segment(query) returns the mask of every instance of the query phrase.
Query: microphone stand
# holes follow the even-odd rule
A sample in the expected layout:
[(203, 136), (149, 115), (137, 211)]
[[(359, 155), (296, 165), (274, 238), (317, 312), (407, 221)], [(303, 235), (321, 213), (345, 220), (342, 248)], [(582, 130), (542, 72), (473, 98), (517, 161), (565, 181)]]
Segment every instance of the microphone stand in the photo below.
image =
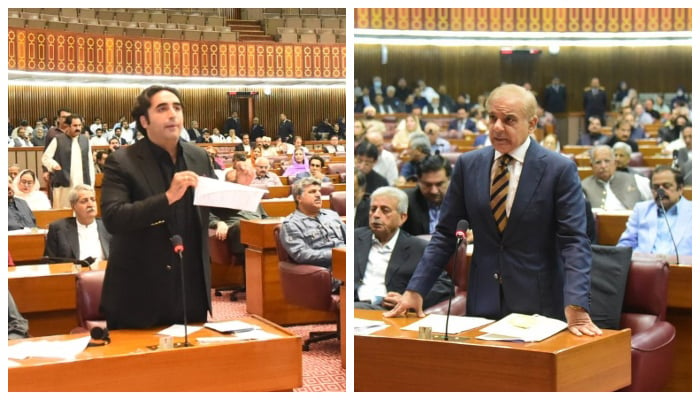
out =
[[(451, 312), (451, 303), (454, 296), (454, 291), (455, 287), (454, 278), (451, 276), (450, 280), (452, 284), (452, 291), (448, 299), (448, 307), (447, 311), (446, 320), (445, 331), (443, 339), (445, 341), (449, 341), (448, 332), (450, 312)], [(456, 250), (453, 257), (452, 271), (453, 276), (456, 272), (456, 266), (458, 253), (460, 250), (460, 246), (463, 240), (463, 237), (459, 237), (457, 241)]]
[(184, 341), (182, 345), (184, 347), (188, 347), (192, 345), (188, 341), (187, 312), (186, 307), (187, 307), (185, 290), (184, 263), (182, 254), (182, 250), (177, 253), (180, 259), (181, 288), (182, 292), (183, 313), (184, 333)]
[[(677, 262), (676, 263), (676, 264), (680, 264), (679, 254), (677, 248), (675, 241), (672, 235), (672, 231), (671, 228), (665, 209), (663, 205), (662, 198), (661, 196), (658, 196), (662, 193), (657, 192), (658, 204), (661, 208), (664, 219), (668, 228), (669, 234), (672, 244), (673, 244)], [(665, 192), (664, 195), (665, 197)]]

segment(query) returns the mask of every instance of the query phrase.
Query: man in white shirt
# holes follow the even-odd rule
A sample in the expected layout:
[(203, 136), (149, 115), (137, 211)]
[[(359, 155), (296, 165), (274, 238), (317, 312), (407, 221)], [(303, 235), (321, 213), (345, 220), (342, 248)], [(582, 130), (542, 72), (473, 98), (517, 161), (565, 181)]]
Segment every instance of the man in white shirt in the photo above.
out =
[(91, 265), (109, 257), (109, 245), (111, 236), (102, 223), (101, 219), (97, 218), (97, 205), (94, 191), (92, 187), (81, 184), (70, 190), (69, 200), (75, 216), (58, 220), (50, 224), (47, 235), (44, 256), (53, 258), (79, 260), (93, 259)]
[[(408, 200), (406, 193), (396, 187), (382, 187), (375, 190), (371, 196), (369, 216), (369, 227), (357, 228), (355, 232), (355, 268), (354, 272), (355, 286), (355, 308), (383, 310), (391, 309), (401, 297), (427, 244), (425, 240), (415, 237), (401, 230), (400, 227), (407, 218)], [(425, 299), (426, 308), (447, 299), (452, 291), (452, 284), (444, 271)]]
[(80, 184), (94, 185), (95, 179), (95, 171), (92, 159), (92, 150), (86, 135), (81, 135), (83, 127), (83, 118), (75, 113), (65, 118), (68, 127), (65, 134), (55, 136), (47, 146), (42, 156), (42, 164), (52, 175), (51, 182), (53, 189), (53, 208), (66, 208), (70, 206), (68, 199), (70, 189)]
[(94, 132), (95, 132), (94, 136), (90, 139), (90, 145), (93, 146), (107, 146), (108, 142), (106, 137), (103, 133), (103, 127), (98, 127), (100, 128), (96, 128)]
[(638, 187), (637, 182), (631, 174), (625, 172), (617, 171), (612, 149), (607, 145), (597, 145), (590, 150), (593, 174), (581, 181), (581, 184), (584, 194), (591, 204), (593, 210), (600, 209), (609, 211), (632, 210), (637, 202), (642, 201), (643, 197)]
[(383, 149), (384, 141), (382, 134), (377, 131), (369, 131), (366, 133), (365, 140), (376, 146), (379, 151), (379, 155), (375, 164), (373, 170), (386, 179), (389, 185), (393, 185), (398, 177), (398, 168), (396, 158), (392, 152)]

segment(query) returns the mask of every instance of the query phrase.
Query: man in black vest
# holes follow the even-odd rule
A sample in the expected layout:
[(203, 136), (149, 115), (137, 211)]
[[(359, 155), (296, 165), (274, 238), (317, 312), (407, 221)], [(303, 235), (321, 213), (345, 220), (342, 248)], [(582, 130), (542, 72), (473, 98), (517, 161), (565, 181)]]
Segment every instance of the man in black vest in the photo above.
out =
[(42, 157), (42, 164), (51, 174), (51, 183), (53, 190), (53, 208), (70, 208), (69, 195), (70, 189), (80, 184), (94, 186), (95, 172), (89, 140), (86, 135), (81, 135), (83, 128), (83, 118), (75, 113), (66, 117), (65, 123), (69, 126), (64, 135), (56, 135), (48, 145)]

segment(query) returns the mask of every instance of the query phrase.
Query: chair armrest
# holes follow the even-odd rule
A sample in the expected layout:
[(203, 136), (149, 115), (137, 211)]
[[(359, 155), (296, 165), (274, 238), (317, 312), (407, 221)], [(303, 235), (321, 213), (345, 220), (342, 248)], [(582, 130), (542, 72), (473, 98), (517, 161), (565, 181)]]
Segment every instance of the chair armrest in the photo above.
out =
[(655, 351), (673, 342), (675, 338), (675, 327), (667, 321), (659, 321), (651, 327), (641, 332), (633, 333), (631, 340), (631, 348), (638, 351), (649, 352)]
[[(450, 308), (450, 315), (457, 315), (462, 316), (466, 315), (466, 305), (467, 301), (466, 292), (463, 292), (458, 294), (452, 298), (452, 302)], [(423, 310), (427, 314), (433, 314), (446, 315), (447, 313), (449, 300), (446, 300), (427, 308)]]

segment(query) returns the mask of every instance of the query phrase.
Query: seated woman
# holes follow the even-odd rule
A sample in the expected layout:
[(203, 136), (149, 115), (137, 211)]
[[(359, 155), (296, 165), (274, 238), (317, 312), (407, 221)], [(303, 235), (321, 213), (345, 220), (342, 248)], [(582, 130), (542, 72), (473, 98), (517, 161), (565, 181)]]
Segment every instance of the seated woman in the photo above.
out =
[(394, 151), (398, 152), (403, 150), (407, 148), (409, 143), (409, 136), (413, 133), (417, 132), (424, 133), (421, 127), (418, 117), (412, 115), (408, 115), (405, 119), (400, 122), (399, 123), (396, 129), (396, 132), (392, 139), (392, 146)]
[(323, 173), (323, 169), (325, 166), (325, 162), (321, 156), (314, 155), (310, 157), (308, 162), (309, 166), (309, 171), (300, 173), (296, 175), (296, 178), (310, 177), (314, 177), (322, 182), (331, 182), (331, 179)]
[(546, 135), (540, 143), (543, 147), (544, 147), (555, 152), (560, 152), (560, 144), (557, 135), (553, 133), (551, 133)]
[(51, 204), (46, 193), (40, 190), (40, 184), (33, 170), (25, 169), (18, 174), (14, 179), (13, 183), (15, 196), (20, 198), (26, 201), (32, 211), (43, 210), (47, 210), (51, 209)]
[(305, 155), (303, 149), (299, 148), (294, 151), (294, 154), (292, 158), (292, 162), (290, 166), (286, 168), (282, 176), (286, 176), (287, 177), (292, 176), (296, 177), (298, 173), (308, 172), (309, 170), (308, 160), (307, 160)]

